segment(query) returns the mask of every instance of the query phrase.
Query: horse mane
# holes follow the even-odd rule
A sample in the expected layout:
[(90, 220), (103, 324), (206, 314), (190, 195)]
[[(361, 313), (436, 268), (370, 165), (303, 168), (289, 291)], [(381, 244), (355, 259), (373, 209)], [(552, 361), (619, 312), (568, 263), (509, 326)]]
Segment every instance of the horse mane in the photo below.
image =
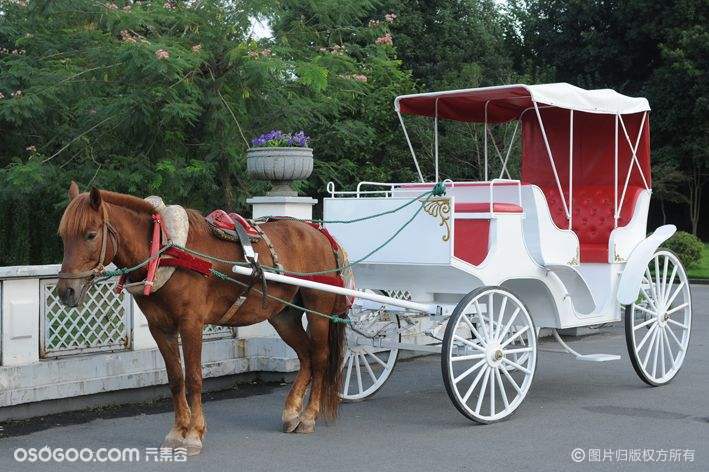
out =
[[(84, 233), (95, 216), (99, 215), (90, 205), (89, 193), (82, 193), (69, 202), (60, 222), (58, 233), (63, 236), (70, 236)], [(155, 211), (153, 206), (143, 199), (130, 195), (105, 190), (101, 190), (102, 203), (106, 204), (115, 205), (133, 211), (139, 214), (144, 214), (151, 215)], [(208, 232), (208, 226), (203, 216), (199, 211), (191, 209), (186, 209), (190, 226), (190, 229), (196, 229)]]

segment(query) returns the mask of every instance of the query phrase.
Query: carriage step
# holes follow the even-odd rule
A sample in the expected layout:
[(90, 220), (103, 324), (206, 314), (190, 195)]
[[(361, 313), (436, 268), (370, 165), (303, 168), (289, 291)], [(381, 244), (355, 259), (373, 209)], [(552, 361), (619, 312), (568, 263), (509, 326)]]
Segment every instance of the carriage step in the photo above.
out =
[(618, 360), (622, 357), (620, 355), (606, 354), (598, 353), (600, 354), (579, 354), (575, 356), (577, 360), (593, 362), (606, 362), (611, 361)]
[[(566, 344), (558, 333), (555, 328), (553, 331), (554, 336), (559, 343), (564, 349), (567, 352), (575, 356), (577, 360), (592, 362), (604, 362), (618, 360), (622, 357), (618, 355), (608, 354), (597, 353), (599, 354), (582, 354), (576, 351)], [(553, 352), (564, 352), (562, 351), (550, 351)]]

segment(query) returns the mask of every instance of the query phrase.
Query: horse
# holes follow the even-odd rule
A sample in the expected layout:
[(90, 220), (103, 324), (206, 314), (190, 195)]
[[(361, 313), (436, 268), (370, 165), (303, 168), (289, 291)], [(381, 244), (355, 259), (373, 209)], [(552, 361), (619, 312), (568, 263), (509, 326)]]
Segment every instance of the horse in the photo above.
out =
[[(343, 315), (347, 308), (345, 297), (292, 285), (269, 283), (266, 289), (268, 294), (283, 301), (262, 297), (258, 290), (249, 290), (249, 278), (241, 277), (242, 285), (235, 285), (224, 279), (178, 268), (164, 286), (149, 295), (135, 295), (135, 300), (147, 319), (150, 331), (164, 360), (174, 409), (174, 423), (164, 439), (163, 447), (184, 447), (191, 456), (201, 451), (207, 428), (201, 403), (202, 380), (201, 354), (203, 325), (246, 326), (268, 320), (283, 340), (296, 352), (300, 365), (282, 410), (283, 432), (313, 433), (318, 416), (333, 420), (337, 415), (342, 361), (345, 341), (344, 325), (313, 313)], [(150, 258), (150, 245), (155, 209), (149, 202), (134, 196), (95, 188), (81, 194), (77, 184), (72, 181), (68, 192), (69, 200), (57, 230), (63, 242), (63, 258), (57, 292), (62, 303), (70, 307), (80, 306), (87, 289), (111, 262), (120, 268), (133, 267)], [(259, 226), (269, 238), (282, 268), (299, 273), (336, 270), (338, 262), (327, 236), (310, 224), (290, 219), (275, 219)], [(227, 261), (244, 260), (243, 250), (238, 244), (215, 237), (203, 216), (197, 210), (187, 210), (189, 226), (186, 248)], [(274, 257), (263, 240), (252, 244), (261, 264), (274, 266)], [(241, 295), (247, 296), (233, 318), (223, 321), (225, 314)], [(128, 274), (128, 282), (146, 279), (145, 267)], [(225, 274), (230, 272), (230, 264), (218, 262), (213, 267)], [(307, 332), (302, 323), (303, 311), (291, 305), (307, 308)], [(178, 334), (186, 366), (183, 373), (179, 350)], [(309, 387), (311, 396), (304, 409), (304, 397)]]

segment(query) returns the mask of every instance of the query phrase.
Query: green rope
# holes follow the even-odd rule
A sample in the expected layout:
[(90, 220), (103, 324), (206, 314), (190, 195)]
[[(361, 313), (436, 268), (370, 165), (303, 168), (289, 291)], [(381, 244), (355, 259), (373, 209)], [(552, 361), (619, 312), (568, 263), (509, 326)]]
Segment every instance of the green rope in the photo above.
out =
[(125, 268), (120, 268), (113, 270), (104, 270), (98, 280), (99, 282), (107, 280), (113, 277), (126, 275), (143, 267), (159, 257), (170, 248), (174, 246), (180, 247), (169, 241), (165, 246), (161, 248), (155, 256), (148, 257), (148, 258), (134, 266)]

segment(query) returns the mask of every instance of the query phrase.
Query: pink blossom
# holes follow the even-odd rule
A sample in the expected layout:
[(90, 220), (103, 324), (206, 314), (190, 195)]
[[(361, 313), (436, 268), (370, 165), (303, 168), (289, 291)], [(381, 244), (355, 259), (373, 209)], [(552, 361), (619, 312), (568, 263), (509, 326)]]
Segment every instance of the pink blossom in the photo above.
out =
[(375, 42), (378, 45), (393, 45), (393, 41), (392, 37), (390, 33), (389, 33), (377, 38)]
[(168, 59), (170, 57), (170, 53), (166, 50), (162, 49), (160, 49), (155, 52), (155, 55), (158, 60)]
[(368, 81), (368, 77), (366, 75), (360, 74), (356, 74), (352, 76), (352, 79), (359, 82), (365, 83)]
[(114, 3), (108, 3), (104, 6), (109, 10), (114, 11), (118, 10), (118, 6)]
[(391, 24), (391, 23), (395, 23), (394, 22), (397, 17), (398, 16), (394, 13), (390, 13), (385, 15), (385, 21)]
[(195, 44), (197, 45), (193, 45), (191, 49), (193, 53), (198, 53), (201, 51), (202, 47), (202, 45), (200, 44)]
[(174, 10), (176, 7), (176, 5), (174, 1), (165, 1), (163, 6), (167, 9)]
[(127, 30), (123, 30), (120, 32), (121, 40), (127, 43), (136, 43), (137, 41), (136, 37), (129, 31)]
[(22, 96), (22, 92), (21, 90), (17, 90), (11, 94), (13, 98), (18, 98)]
[(123, 7), (123, 11), (128, 12), (130, 12), (132, 8), (133, 7), (129, 4)]
[(37, 149), (36, 146), (32, 145), (31, 145), (27, 147), (26, 146), (26, 150), (33, 154), (36, 153)]
[(375, 20), (373, 19), (369, 21), (368, 26), (371, 28), (375, 28), (379, 26), (381, 22), (379, 20)]

